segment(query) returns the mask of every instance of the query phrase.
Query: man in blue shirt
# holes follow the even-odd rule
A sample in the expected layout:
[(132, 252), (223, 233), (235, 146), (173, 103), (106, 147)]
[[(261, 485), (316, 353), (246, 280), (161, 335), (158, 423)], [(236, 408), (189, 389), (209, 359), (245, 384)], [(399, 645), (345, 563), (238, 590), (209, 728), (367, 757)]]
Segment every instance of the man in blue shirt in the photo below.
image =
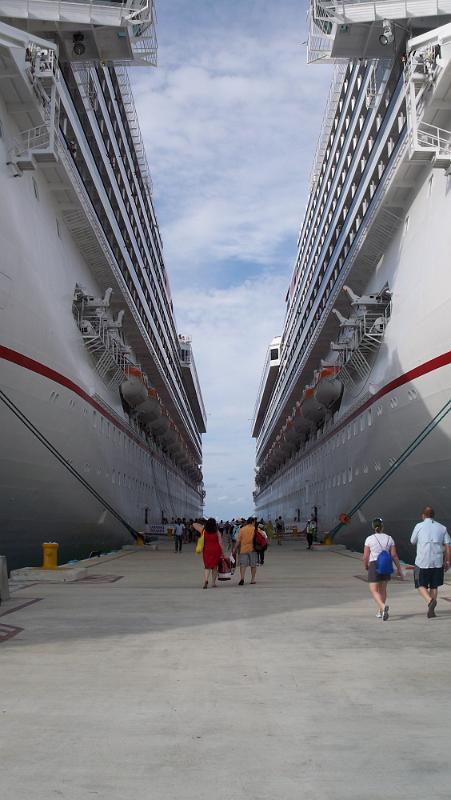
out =
[(445, 527), (434, 520), (435, 512), (429, 505), (422, 510), (422, 522), (416, 525), (411, 536), (411, 543), (417, 545), (417, 550), (415, 562), (415, 586), (428, 605), (427, 618), (436, 617), (435, 610), (437, 603), (438, 587), (444, 584), (444, 571), (448, 570), (450, 564), (451, 550), (451, 539)]

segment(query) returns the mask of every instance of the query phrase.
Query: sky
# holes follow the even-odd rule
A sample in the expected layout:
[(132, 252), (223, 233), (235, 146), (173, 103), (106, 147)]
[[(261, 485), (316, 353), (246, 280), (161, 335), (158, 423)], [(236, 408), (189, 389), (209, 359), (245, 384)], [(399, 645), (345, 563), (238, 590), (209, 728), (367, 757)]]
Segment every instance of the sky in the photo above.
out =
[(297, 239), (308, 194), (308, 182), (331, 76), (330, 67), (306, 64), (306, 3), (298, 0), (157, 0), (158, 69), (134, 69), (131, 73), (137, 109), (153, 181), (153, 198), (164, 245), (164, 258), (170, 281), (178, 331), (192, 336), (194, 354), (207, 413), (207, 434), (203, 436), (203, 469), (206, 492), (205, 514), (224, 519), (252, 514), (255, 467), (255, 441), (251, 437), (251, 422), (267, 349), (272, 337), (282, 334), (285, 311), (285, 298), (296, 253)]

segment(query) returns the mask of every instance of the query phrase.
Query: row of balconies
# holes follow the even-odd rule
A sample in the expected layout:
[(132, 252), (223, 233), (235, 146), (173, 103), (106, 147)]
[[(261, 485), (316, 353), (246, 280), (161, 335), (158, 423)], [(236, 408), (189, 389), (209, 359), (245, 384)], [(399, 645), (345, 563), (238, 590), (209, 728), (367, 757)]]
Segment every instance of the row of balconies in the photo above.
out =
[[(111, 204), (112, 211), (120, 227), (123, 239), (130, 257), (136, 267), (138, 262), (136, 248), (143, 254), (142, 261), (152, 292), (150, 292), (143, 274), (137, 270), (139, 282), (146, 296), (155, 325), (161, 338), (162, 345), (168, 358), (175, 366), (178, 360), (178, 356), (176, 344), (171, 333), (171, 324), (169, 320), (172, 316), (167, 309), (163, 309), (161, 298), (140, 232), (136, 225), (135, 209), (130, 204), (131, 186), (124, 178), (113, 150), (114, 146), (106, 124), (103, 131), (99, 128), (107, 152), (111, 153), (109, 164), (106, 163), (92, 130), (85, 122), (85, 133)], [(75, 81), (69, 76), (69, 85), (74, 103), (79, 106), (79, 118), (84, 119), (84, 106)], [(114, 179), (123, 202), (123, 210), (117, 201), (108, 166), (112, 168)], [(99, 106), (95, 113), (97, 124), (103, 119)], [(85, 182), (90, 181), (90, 177), (87, 171), (84, 176)], [(163, 329), (163, 319), (167, 330)], [(150, 241), (150, 234), (146, 231)], [(124, 164), (121, 157), (121, 166)], [(155, 305), (160, 313), (156, 312)], [(118, 143), (122, 141), (119, 136)], [(175, 373), (178, 367), (174, 367)]]
[[(123, 105), (119, 86), (114, 71), (101, 67), (97, 67), (97, 77), (103, 100), (103, 109), (100, 102), (94, 102), (93, 107), (116, 177), (127, 212), (130, 218), (135, 238), (144, 262), (150, 257), (159, 286), (159, 292), (154, 285), (155, 300), (163, 317), (163, 306), (164, 305), (174, 344), (176, 340), (176, 331), (166, 290), (162, 258), (159, 242), (159, 232), (153, 221), (152, 209), (143, 179), (127, 117)], [(109, 136), (108, 126), (104, 114), (104, 108), (108, 114), (114, 137)], [(120, 166), (124, 168), (125, 180), (122, 178)], [(121, 163), (116, 163), (116, 148)], [(115, 116), (118, 111), (120, 120)]]
[[(306, 251), (302, 245), (297, 261), (299, 274), (296, 288), (290, 308), (289, 323), (292, 319), (302, 288), (309, 284), (315, 268), (321, 256), (321, 249), (325, 239), (338, 201), (351, 172), (352, 164), (354, 159), (353, 181), (356, 187), (363, 172), (390, 103), (395, 86), (394, 86), (393, 74), (381, 98), (378, 113), (374, 114), (370, 132), (366, 131), (367, 113), (362, 113), (363, 96), (360, 101), (358, 116), (347, 115), (340, 126), (339, 142), (334, 151), (332, 163), (324, 174), (325, 183), (322, 187), (320, 207), (312, 206), (303, 227), (305, 243), (309, 242)], [(364, 152), (359, 160), (354, 158), (364, 129), (368, 156)], [(356, 85), (362, 86), (361, 74), (358, 74)], [(326, 165), (327, 155), (331, 155), (330, 151), (326, 151), (326, 157), (322, 166)], [(347, 133), (352, 127), (352, 138)], [(318, 212), (313, 216), (313, 208)], [(305, 265), (299, 270), (302, 261)], [(403, 119), (400, 128), (405, 123)]]
[[(389, 129), (383, 131), (384, 143), (379, 149), (379, 158), (372, 167), (372, 172), (368, 174), (368, 162), (365, 156), (364, 170), (365, 186), (364, 191), (358, 191), (362, 185), (362, 180), (351, 185), (347, 196), (336, 216), (334, 222), (329, 225), (327, 248), (324, 252), (314, 284), (312, 286), (313, 275), (304, 284), (304, 292), (298, 302), (304, 306), (298, 309), (298, 328), (296, 334), (287, 338), (283, 353), (283, 364), (281, 369), (277, 387), (260, 436), (261, 443), (267, 433), (274, 418), (277, 406), (281, 401), (282, 396), (286, 396), (286, 387), (294, 378), (322, 316), (355, 239), (362, 225), (376, 191), (404, 128), (405, 120), (405, 113), (402, 107)], [(295, 354), (302, 338), (303, 340), (300, 350)], [(316, 309), (313, 318), (309, 317), (316, 305)]]
[[(182, 397), (186, 407), (190, 408), (181, 376), (177, 349), (170, 347), (155, 306), (154, 297), (146, 280), (145, 272), (150, 272), (150, 266), (139, 269), (140, 259), (134, 242), (128, 231), (129, 219), (125, 219), (114, 194), (108, 169), (95, 137), (86, 122), (84, 107), (76, 82), (71, 80), (68, 87), (71, 93), (71, 99), (75, 106), (80, 120), (84, 125), (84, 132), (104, 188), (110, 199), (111, 207), (107, 207), (97, 191), (91, 165), (86, 164), (81, 148), (72, 148), (72, 156), (86, 191), (95, 210), (101, 226), (125, 281), (140, 318), (155, 350), (159, 366), (169, 385), (176, 386), (175, 396)], [(117, 223), (123, 242), (119, 241), (111, 223), (111, 213)], [(136, 277), (131, 273), (122, 248), (123, 244), (136, 273)], [(198, 443), (199, 437), (194, 421), (189, 414), (194, 440)], [(63, 131), (66, 127), (66, 136), (69, 140), (72, 135), (69, 127), (64, 125), (65, 112), (62, 108)], [(146, 305), (144, 306), (137, 285), (142, 291)], [(152, 319), (153, 325), (149, 320), (149, 313)]]

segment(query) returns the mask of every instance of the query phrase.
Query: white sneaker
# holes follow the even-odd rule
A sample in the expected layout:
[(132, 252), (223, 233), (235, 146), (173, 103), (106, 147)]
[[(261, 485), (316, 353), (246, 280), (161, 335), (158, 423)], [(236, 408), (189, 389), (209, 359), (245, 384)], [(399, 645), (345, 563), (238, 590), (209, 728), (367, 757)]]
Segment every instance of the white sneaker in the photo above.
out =
[(378, 610), (377, 614), (376, 612), (376, 618), (381, 619), (383, 615), (381, 610)]

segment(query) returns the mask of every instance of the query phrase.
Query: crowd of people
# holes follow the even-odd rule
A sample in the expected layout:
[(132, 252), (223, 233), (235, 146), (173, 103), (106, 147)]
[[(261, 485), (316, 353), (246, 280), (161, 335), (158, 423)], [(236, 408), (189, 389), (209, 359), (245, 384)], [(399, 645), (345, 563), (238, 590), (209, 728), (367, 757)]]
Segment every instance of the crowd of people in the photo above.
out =
[[(183, 519), (173, 520), (174, 546), (176, 553), (181, 552), (183, 542), (196, 542), (196, 551), (203, 555), (204, 575), (203, 588), (216, 588), (221, 571), (229, 575), (234, 572), (235, 564), (239, 569), (238, 586), (244, 586), (247, 570), (250, 569), (250, 585), (256, 585), (257, 566), (264, 566), (266, 549), (273, 539), (281, 547), (286, 531), (284, 519), (280, 515), (274, 522), (252, 517), (217, 522), (214, 518), (187, 521)], [(451, 539), (445, 526), (435, 520), (435, 512), (429, 505), (421, 511), (421, 521), (414, 527), (410, 541), (416, 548), (414, 579), (415, 587), (427, 605), (427, 619), (434, 618), (439, 588), (444, 582), (444, 573), (449, 569), (451, 561)], [(384, 523), (380, 516), (373, 519), (370, 535), (365, 539), (363, 551), (363, 564), (367, 571), (369, 590), (377, 608), (376, 617), (385, 622), (389, 619), (389, 606), (387, 600), (388, 584), (392, 577), (394, 563), (398, 579), (404, 580), (405, 576), (397, 551), (394, 537), (384, 530)], [(317, 530), (316, 518), (312, 517), (304, 527), (308, 550), (312, 549)]]

